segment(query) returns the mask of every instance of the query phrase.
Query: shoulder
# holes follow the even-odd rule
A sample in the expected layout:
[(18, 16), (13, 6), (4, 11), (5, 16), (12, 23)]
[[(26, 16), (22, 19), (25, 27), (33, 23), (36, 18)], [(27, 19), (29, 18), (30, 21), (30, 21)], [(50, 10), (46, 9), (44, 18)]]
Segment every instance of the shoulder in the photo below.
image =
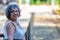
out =
[(6, 22), (7, 24), (6, 25), (6, 29), (15, 29), (13, 22)]
[(12, 36), (15, 31), (15, 28), (11, 22), (8, 22), (7, 26), (6, 24), (6, 30), (8, 37)]

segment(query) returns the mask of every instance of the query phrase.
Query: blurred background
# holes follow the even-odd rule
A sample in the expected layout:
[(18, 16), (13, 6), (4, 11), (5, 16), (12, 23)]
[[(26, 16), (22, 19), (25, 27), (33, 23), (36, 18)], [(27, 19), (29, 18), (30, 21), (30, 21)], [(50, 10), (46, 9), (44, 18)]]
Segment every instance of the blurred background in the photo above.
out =
[[(3, 34), (3, 26), (7, 19), (5, 16), (5, 10), (8, 5), (13, 3), (17, 3), (19, 6), (21, 10), (21, 16), (19, 18), (19, 22), (24, 29), (26, 33), (27, 31), (28, 33), (27, 40), (60, 40), (60, 0), (0, 0), (0, 34)], [(0, 40), (3, 40), (3, 37), (0, 37)]]

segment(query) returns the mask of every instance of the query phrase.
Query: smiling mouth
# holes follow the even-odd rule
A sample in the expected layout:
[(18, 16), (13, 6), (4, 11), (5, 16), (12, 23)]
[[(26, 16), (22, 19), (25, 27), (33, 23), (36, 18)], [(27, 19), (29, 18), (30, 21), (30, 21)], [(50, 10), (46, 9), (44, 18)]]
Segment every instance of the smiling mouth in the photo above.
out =
[(17, 15), (13, 15), (13, 17), (17, 17)]

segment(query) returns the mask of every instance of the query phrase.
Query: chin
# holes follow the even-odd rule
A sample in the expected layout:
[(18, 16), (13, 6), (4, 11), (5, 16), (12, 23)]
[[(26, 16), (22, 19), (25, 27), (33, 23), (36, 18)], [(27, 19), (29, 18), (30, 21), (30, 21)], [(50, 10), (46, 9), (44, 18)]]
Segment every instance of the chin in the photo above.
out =
[(13, 20), (17, 20), (15, 17)]

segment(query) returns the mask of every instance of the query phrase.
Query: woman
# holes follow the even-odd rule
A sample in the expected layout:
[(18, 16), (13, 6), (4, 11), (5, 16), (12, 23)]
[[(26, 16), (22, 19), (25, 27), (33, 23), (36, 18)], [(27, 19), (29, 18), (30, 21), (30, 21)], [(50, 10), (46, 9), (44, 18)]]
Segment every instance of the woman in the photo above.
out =
[(17, 19), (18, 19), (20, 15), (20, 11), (19, 7), (15, 4), (12, 4), (8, 6), (6, 10), (6, 16), (8, 20), (6, 22), (4, 26), (4, 40), (25, 40), (24, 34), (24, 30), (23, 29), (20, 25)]

